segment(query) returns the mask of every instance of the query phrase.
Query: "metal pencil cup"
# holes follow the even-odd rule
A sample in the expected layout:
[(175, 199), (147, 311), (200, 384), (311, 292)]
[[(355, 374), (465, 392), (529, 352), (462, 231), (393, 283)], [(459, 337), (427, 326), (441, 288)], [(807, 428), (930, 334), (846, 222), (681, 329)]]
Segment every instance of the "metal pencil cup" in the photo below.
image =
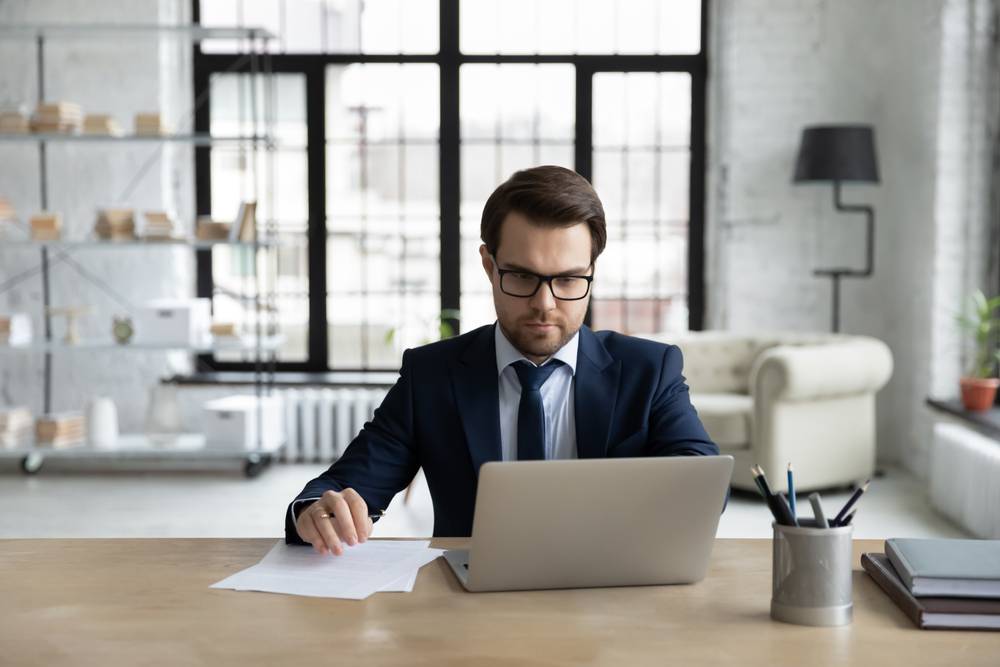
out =
[(772, 597), (770, 614), (773, 619), (789, 623), (814, 626), (833, 626), (849, 624), (852, 619), (852, 526), (825, 529), (815, 527), (813, 520), (800, 520), (800, 526), (787, 526), (773, 523)]

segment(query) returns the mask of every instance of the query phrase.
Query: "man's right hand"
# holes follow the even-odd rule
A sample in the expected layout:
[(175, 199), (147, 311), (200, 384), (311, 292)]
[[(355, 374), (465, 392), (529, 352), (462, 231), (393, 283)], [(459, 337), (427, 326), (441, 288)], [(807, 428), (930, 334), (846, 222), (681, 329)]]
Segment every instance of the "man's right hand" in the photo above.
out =
[(301, 512), (296, 521), (296, 530), (303, 541), (310, 543), (319, 554), (341, 555), (345, 545), (354, 545), (365, 542), (369, 536), (373, 527), (373, 520), (369, 518), (367, 505), (360, 495), (350, 487), (340, 492), (329, 490), (323, 493), (321, 498)]

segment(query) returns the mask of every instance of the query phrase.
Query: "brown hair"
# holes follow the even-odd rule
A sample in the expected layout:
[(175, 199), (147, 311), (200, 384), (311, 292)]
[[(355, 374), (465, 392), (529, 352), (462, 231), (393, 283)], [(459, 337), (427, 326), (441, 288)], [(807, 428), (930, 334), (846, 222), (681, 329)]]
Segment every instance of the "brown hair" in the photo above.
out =
[(552, 227), (569, 227), (583, 222), (588, 225), (592, 240), (591, 262), (595, 261), (604, 249), (607, 237), (605, 215), (600, 199), (591, 184), (576, 172), (559, 166), (545, 165), (519, 171), (515, 173), (492, 193), (484, 207), (481, 224), (481, 238), (489, 253), (495, 255), (499, 244), (502, 222), (512, 210), (520, 213), (537, 225)]

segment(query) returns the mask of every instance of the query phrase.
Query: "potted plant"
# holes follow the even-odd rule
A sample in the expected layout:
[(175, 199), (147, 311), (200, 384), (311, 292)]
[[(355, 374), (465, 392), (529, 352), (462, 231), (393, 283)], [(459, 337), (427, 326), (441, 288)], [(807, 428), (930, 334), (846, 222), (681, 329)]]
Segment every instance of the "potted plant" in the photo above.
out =
[(975, 341), (975, 349), (970, 374), (961, 378), (960, 382), (962, 402), (965, 408), (970, 411), (985, 411), (993, 406), (1000, 381), (994, 371), (995, 364), (1000, 358), (1000, 350), (996, 349), (995, 334), (1000, 328), (1000, 318), (993, 316), (1000, 307), (1000, 296), (989, 299), (978, 289), (971, 297), (972, 315), (961, 314), (958, 318), (960, 326), (973, 334)]

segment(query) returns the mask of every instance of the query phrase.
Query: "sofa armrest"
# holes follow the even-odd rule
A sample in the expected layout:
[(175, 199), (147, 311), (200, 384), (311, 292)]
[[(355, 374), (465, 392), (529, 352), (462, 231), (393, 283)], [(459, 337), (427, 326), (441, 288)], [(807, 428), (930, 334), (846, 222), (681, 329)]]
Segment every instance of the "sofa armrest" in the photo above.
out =
[(750, 389), (756, 400), (777, 401), (803, 401), (823, 398), (876, 392), (886, 385), (892, 374), (893, 360), (891, 352), (887, 345), (878, 339), (867, 337), (859, 337), (850, 340), (799, 346), (777, 346), (764, 351), (754, 360), (750, 375)]

